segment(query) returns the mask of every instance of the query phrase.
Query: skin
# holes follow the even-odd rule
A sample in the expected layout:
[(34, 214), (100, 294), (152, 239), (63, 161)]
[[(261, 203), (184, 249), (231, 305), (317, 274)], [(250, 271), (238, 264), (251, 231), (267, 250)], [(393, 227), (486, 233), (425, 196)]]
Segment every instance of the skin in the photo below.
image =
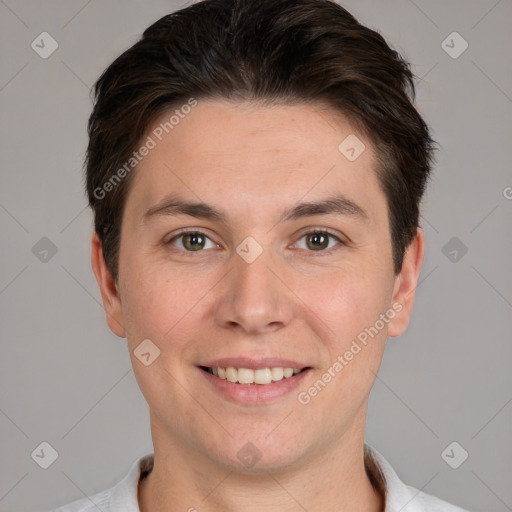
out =
[[(139, 501), (142, 512), (165, 510), (233, 511), (383, 511), (385, 501), (371, 486), (363, 466), (363, 442), (368, 400), (388, 337), (400, 336), (408, 324), (423, 256), (423, 233), (420, 229), (406, 252), (401, 273), (394, 275), (387, 203), (374, 171), (374, 155), (371, 143), (355, 131), (346, 118), (323, 104), (262, 106), (216, 100), (203, 100), (139, 163), (126, 203), (122, 221), (118, 283), (108, 273), (97, 234), (92, 236), (92, 265), (101, 291), (109, 327), (118, 336), (127, 338), (135, 376), (149, 405), (155, 460), (153, 471), (139, 486)], [(222, 357), (280, 357), (300, 361), (311, 368), (297, 389), (266, 404), (238, 404), (219, 393), (201, 373), (196, 365)], [(402, 309), (306, 406), (296, 396), (314, 384), (362, 331), (375, 323), (395, 303)], [(205, 202), (226, 212), (227, 222), (185, 216), (155, 215), (145, 220), (144, 213), (162, 201), (170, 192), (185, 200)], [(318, 201), (341, 194), (367, 212), (365, 217), (352, 214), (323, 214), (279, 222), (282, 212), (300, 202)], [(367, 149), (352, 163), (337, 148), (349, 134), (356, 134)], [(200, 251), (187, 251), (183, 237), (170, 241), (183, 227), (203, 232), (207, 237)], [(150, 366), (143, 366), (133, 351), (148, 337), (161, 351)], [(249, 235), (264, 249), (252, 264), (241, 258), (235, 248)], [(254, 466), (245, 468), (236, 455), (250, 441), (262, 455)], [(316, 249), (305, 232), (330, 229), (336, 238)]]

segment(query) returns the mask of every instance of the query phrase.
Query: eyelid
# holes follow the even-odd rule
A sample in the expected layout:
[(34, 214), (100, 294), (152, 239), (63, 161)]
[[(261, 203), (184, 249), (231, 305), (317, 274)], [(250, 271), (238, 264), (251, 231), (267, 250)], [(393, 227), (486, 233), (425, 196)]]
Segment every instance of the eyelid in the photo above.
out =
[(330, 235), (335, 238), (336, 238), (341, 242), (345, 241), (344, 240), (343, 236), (337, 232), (329, 228), (318, 226), (314, 226), (312, 227), (304, 228), (304, 231), (301, 231), (300, 234), (301, 237), (307, 234), (316, 233), (325, 233)]
[(165, 243), (169, 243), (173, 240), (181, 235), (189, 233), (198, 233), (203, 235), (211, 239), (211, 237), (206, 233), (205, 228), (182, 228), (176, 232), (172, 233)]

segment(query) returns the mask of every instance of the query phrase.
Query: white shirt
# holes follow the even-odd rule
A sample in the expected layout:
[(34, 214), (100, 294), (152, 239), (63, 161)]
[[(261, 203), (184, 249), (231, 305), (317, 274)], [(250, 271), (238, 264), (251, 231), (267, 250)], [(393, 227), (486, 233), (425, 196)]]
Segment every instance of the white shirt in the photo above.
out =
[[(140, 512), (138, 504), (138, 485), (141, 475), (144, 477), (153, 467), (153, 454), (148, 454), (136, 460), (132, 465), (127, 475), (113, 487), (87, 498), (76, 501), (53, 510), (52, 512), (109, 512)], [(403, 483), (386, 459), (376, 450), (365, 443), (365, 451), (371, 456), (378, 472), (379, 468), (386, 492), (385, 512), (468, 512), (468, 511), (427, 494)]]

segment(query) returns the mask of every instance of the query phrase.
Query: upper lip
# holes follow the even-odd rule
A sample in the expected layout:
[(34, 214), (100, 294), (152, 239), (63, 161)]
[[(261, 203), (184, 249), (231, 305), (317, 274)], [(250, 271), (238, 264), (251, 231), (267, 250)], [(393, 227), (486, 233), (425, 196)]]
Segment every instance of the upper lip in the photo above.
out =
[(221, 367), (225, 368), (228, 367), (254, 369), (279, 367), (299, 369), (301, 370), (308, 367), (308, 365), (292, 360), (280, 358), (269, 357), (265, 358), (255, 359), (244, 357), (239, 357), (237, 358), (222, 358), (202, 363), (199, 366), (214, 368), (215, 367)]

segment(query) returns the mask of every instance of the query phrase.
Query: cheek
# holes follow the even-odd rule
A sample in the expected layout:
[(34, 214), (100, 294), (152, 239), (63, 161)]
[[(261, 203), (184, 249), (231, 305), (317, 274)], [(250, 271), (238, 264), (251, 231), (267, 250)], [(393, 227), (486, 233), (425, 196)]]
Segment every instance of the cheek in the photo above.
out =
[(318, 276), (314, 279), (303, 280), (300, 295), (306, 306), (310, 307), (326, 325), (334, 344), (344, 345), (366, 328), (372, 326), (389, 307), (389, 301), (392, 294), (392, 283), (385, 271), (377, 265), (366, 265), (362, 266), (347, 265), (334, 269), (322, 276)]
[[(322, 409), (322, 403), (327, 411), (341, 402), (358, 407), (366, 398), (372, 386), (381, 361), (387, 336), (388, 323), (380, 319), (390, 308), (389, 300), (392, 294), (392, 285), (387, 273), (375, 266), (364, 266), (364, 270), (353, 267), (333, 275), (330, 279), (324, 280), (322, 290), (314, 291), (318, 298), (317, 307), (318, 315), (330, 328), (325, 331), (325, 345), (328, 350), (328, 359), (323, 363), (321, 380), (333, 383), (327, 385), (326, 393), (322, 392), (317, 404)], [(344, 416), (340, 411), (340, 421), (344, 421)]]
[[(176, 274), (160, 269), (146, 267), (138, 270), (134, 269), (125, 278), (122, 290), (123, 315), (127, 329), (127, 339), (135, 375), (140, 388), (148, 403), (157, 410), (172, 410), (180, 401), (186, 399), (182, 387), (187, 380), (186, 366), (193, 360), (191, 355), (194, 345), (193, 340), (200, 338), (197, 316), (201, 306), (201, 283), (182, 278), (177, 278)], [(138, 347), (146, 338), (155, 344), (159, 351), (156, 357), (151, 353), (152, 362), (146, 367), (136, 355), (142, 352)], [(162, 393), (162, 389), (166, 389), (169, 393)]]
[[(364, 272), (353, 269), (324, 280), (321, 287), (317, 287), (305, 302), (316, 304), (314, 311), (321, 320), (320, 324), (325, 325), (323, 343), (329, 354), (322, 364), (320, 379), (327, 384), (324, 391), (318, 391), (319, 398), (316, 405), (322, 410), (329, 411), (341, 403), (352, 404), (354, 409), (365, 400), (372, 386), (381, 361), (386, 341), (389, 322), (394, 315), (389, 300), (392, 294), (392, 286), (386, 276), (378, 271), (373, 273), (367, 267)], [(344, 421), (344, 413), (340, 410), (340, 421)], [(317, 390), (324, 389), (321, 382)], [(386, 315), (390, 310), (393, 315)], [(314, 388), (312, 394), (318, 393)]]
[(202, 287), (208, 285), (198, 278), (185, 277), (161, 268), (151, 268), (132, 265), (131, 270), (125, 278), (122, 290), (123, 316), (128, 332), (128, 340), (130, 344), (135, 344), (146, 337), (152, 340), (165, 352), (171, 347), (178, 348), (179, 340), (184, 338), (178, 335), (187, 325), (195, 311), (199, 300), (204, 293)]

